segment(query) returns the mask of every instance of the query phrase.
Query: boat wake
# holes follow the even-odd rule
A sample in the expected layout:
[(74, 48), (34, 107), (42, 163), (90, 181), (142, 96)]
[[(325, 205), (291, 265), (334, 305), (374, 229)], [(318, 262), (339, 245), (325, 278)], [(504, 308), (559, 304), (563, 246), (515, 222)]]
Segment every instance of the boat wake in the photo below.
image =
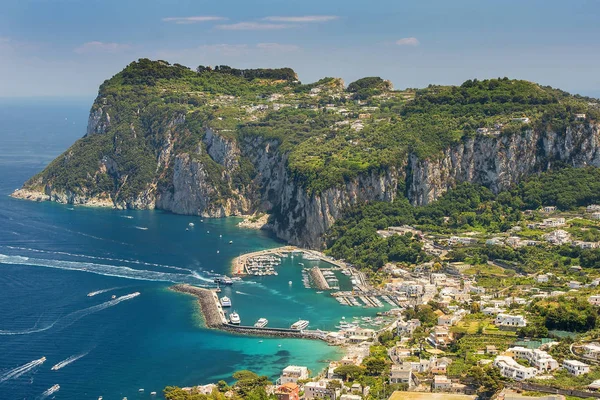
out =
[(141, 230), (148, 230), (148, 227), (135, 226), (136, 229)]
[(137, 292), (133, 293), (116, 298), (97, 305), (73, 312), (55, 321), (51, 324), (43, 328), (23, 330), (19, 331), (0, 331), (0, 335), (22, 335), (41, 332), (52, 328), (63, 329), (71, 325), (80, 319), (86, 316), (97, 312), (116, 305), (124, 301), (137, 297), (141, 293)]
[(78, 355), (74, 355), (54, 365), (51, 369), (52, 370), (57, 371), (55, 370), (59, 370), (72, 363), (87, 355), (90, 352), (85, 352), (87, 353), (82, 353)]
[(44, 399), (45, 399), (55, 393), (60, 390), (60, 385), (56, 384), (55, 384), (44, 392), (37, 398), (41, 400)]
[(93, 297), (99, 294), (105, 293), (114, 290), (120, 289), (123, 287), (112, 287), (114, 288), (110, 288), (96, 291), (88, 293), (87, 297)]
[(13, 246), (4, 246), (7, 248), (14, 250), (20, 250), (33, 252), (59, 255), (63, 255), (71, 257), (84, 258), (88, 259), (108, 261), (115, 262), (124, 262), (124, 263), (141, 265), (157, 267), (183, 271), (191, 273), (193, 272), (191, 269), (174, 266), (155, 263), (151, 263), (138, 260), (123, 259), (119, 258), (104, 257), (73, 253), (58, 251), (52, 251), (29, 248), (25, 247)]
[(31, 371), (37, 367), (41, 365), (46, 361), (46, 357), (41, 358), (30, 362), (21, 366), (8, 371), (0, 375), (0, 383), (13, 379), (16, 379), (25, 374)]
[(197, 285), (199, 280), (207, 282), (212, 282), (212, 280), (192, 271), (188, 274), (163, 272), (130, 268), (131, 267), (86, 262), (70, 261), (47, 259), (40, 259), (21, 256), (12, 256), (0, 254), (0, 264), (37, 266), (50, 268), (88, 272), (100, 275), (147, 281), (157, 281), (179, 283), (188, 283)]
[(235, 291), (236, 294), (244, 295), (249, 296), (253, 296), (253, 295), (243, 292), (239, 291)]

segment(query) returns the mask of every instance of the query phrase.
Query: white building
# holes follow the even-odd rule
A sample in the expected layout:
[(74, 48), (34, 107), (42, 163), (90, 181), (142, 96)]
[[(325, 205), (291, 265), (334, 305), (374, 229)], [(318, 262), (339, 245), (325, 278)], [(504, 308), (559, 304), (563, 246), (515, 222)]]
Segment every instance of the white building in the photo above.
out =
[(600, 358), (600, 345), (597, 343), (588, 343), (590, 344), (586, 344), (582, 347), (584, 352), (585, 356), (597, 359)]
[(298, 380), (307, 379), (309, 378), (308, 368), (303, 366), (298, 366), (290, 365), (283, 369), (282, 373), (279, 380), (280, 380), (279, 384), (282, 385), (286, 383), (297, 383)]
[(545, 274), (541, 274), (543, 275), (539, 275), (536, 277), (536, 281), (539, 283), (545, 283), (549, 282), (549, 276)]
[(401, 365), (392, 365), (390, 373), (390, 384), (399, 384), (404, 383), (408, 384), (409, 389), (413, 386), (414, 382), (412, 368), (411, 364), (405, 364)]
[(486, 307), (488, 308), (484, 308), (482, 311), (484, 315), (493, 316), (503, 313), (505, 313), (506, 310), (502, 308), (496, 307)]
[(417, 319), (412, 319), (408, 321), (398, 321), (397, 326), (397, 330), (399, 335), (402, 336), (411, 336), (416, 329), (421, 326), (421, 322)]
[(452, 382), (447, 376), (443, 375), (437, 375), (435, 376), (434, 377), (433, 386), (433, 390), (440, 391), (447, 391), (451, 389), (452, 387)]
[(568, 287), (571, 289), (580, 289), (581, 287), (581, 283), (577, 281), (571, 281), (568, 283)]
[(336, 400), (338, 393), (338, 391), (331, 389), (327, 387), (327, 381), (321, 380), (317, 382), (309, 382), (304, 385), (304, 391), (306, 400), (327, 398), (331, 400)]
[(570, 234), (567, 232), (563, 230), (556, 230), (543, 236), (546, 241), (552, 244), (557, 245), (561, 245), (570, 242)]
[(533, 349), (535, 350), (519, 346), (508, 348), (507, 352), (513, 353), (516, 358), (522, 359), (528, 361), (531, 367), (535, 367), (538, 371), (543, 372), (551, 371), (559, 368), (558, 362), (551, 356), (546, 352), (539, 349)]
[(499, 368), (501, 373), (504, 377), (514, 379), (519, 381), (529, 379), (537, 375), (537, 369), (530, 367), (526, 367), (521, 365), (516, 361), (512, 358), (507, 356), (497, 356), (493, 363), (495, 367)]
[(521, 315), (511, 315), (502, 313), (497, 315), (495, 321), (495, 325), (499, 326), (512, 327), (525, 327), (527, 324), (526, 318)]
[(589, 373), (590, 369), (589, 365), (586, 364), (576, 360), (564, 360), (563, 363), (563, 368), (569, 372), (571, 374), (577, 376)]

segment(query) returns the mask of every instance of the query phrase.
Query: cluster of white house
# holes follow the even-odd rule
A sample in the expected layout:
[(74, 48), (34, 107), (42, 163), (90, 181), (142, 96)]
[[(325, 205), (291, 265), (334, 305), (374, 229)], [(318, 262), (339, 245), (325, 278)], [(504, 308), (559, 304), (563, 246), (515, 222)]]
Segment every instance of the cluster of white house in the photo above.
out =
[[(505, 377), (517, 380), (524, 380), (532, 378), (538, 374), (552, 371), (560, 368), (559, 363), (549, 354), (545, 351), (538, 349), (533, 349), (517, 346), (508, 349), (506, 353), (495, 358), (493, 365), (499, 368), (501, 374)], [(562, 366), (567, 371), (572, 374), (577, 376), (588, 373), (590, 369), (588, 365), (577, 360), (564, 360)], [(515, 359), (526, 360), (530, 366), (521, 365)]]

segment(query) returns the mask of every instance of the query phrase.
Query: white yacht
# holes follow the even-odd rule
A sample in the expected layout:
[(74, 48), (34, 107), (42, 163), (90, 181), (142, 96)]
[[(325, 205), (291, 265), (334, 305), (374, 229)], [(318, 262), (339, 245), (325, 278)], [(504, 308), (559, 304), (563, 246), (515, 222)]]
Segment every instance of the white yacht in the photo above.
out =
[(268, 323), (268, 320), (265, 318), (260, 318), (254, 325), (254, 327), (260, 328), (264, 328)]
[(292, 324), (290, 328), (293, 329), (298, 330), (302, 330), (309, 326), (309, 321), (307, 320), (300, 320)]
[(231, 300), (226, 296), (225, 296), (220, 299), (220, 300), (222, 307), (231, 307)]
[(229, 315), (230, 321), (230, 323), (236, 325), (240, 325), (241, 321), (239, 315), (234, 311)]

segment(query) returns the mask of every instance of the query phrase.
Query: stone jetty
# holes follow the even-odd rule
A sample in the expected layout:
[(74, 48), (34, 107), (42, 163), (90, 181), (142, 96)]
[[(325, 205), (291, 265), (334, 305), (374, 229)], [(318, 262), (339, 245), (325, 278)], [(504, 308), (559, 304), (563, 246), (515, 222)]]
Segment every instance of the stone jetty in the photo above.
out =
[(310, 271), (310, 275), (312, 278), (314, 285), (320, 290), (331, 290), (331, 288), (325, 278), (320, 268), (316, 267), (311, 268)]
[(328, 332), (317, 330), (298, 330), (283, 328), (260, 328), (249, 326), (242, 326), (229, 324), (221, 307), (217, 293), (213, 290), (193, 286), (186, 284), (178, 284), (170, 288), (170, 290), (195, 296), (198, 300), (202, 314), (206, 322), (207, 327), (221, 330), (237, 334), (259, 336), (270, 337), (293, 338), (316, 339), (328, 341)]
[(196, 297), (200, 306), (201, 312), (205, 320), (207, 327), (212, 328), (220, 328), (228, 322), (219, 302), (218, 296), (216, 291), (185, 284), (178, 284), (170, 288), (177, 292), (189, 294)]

